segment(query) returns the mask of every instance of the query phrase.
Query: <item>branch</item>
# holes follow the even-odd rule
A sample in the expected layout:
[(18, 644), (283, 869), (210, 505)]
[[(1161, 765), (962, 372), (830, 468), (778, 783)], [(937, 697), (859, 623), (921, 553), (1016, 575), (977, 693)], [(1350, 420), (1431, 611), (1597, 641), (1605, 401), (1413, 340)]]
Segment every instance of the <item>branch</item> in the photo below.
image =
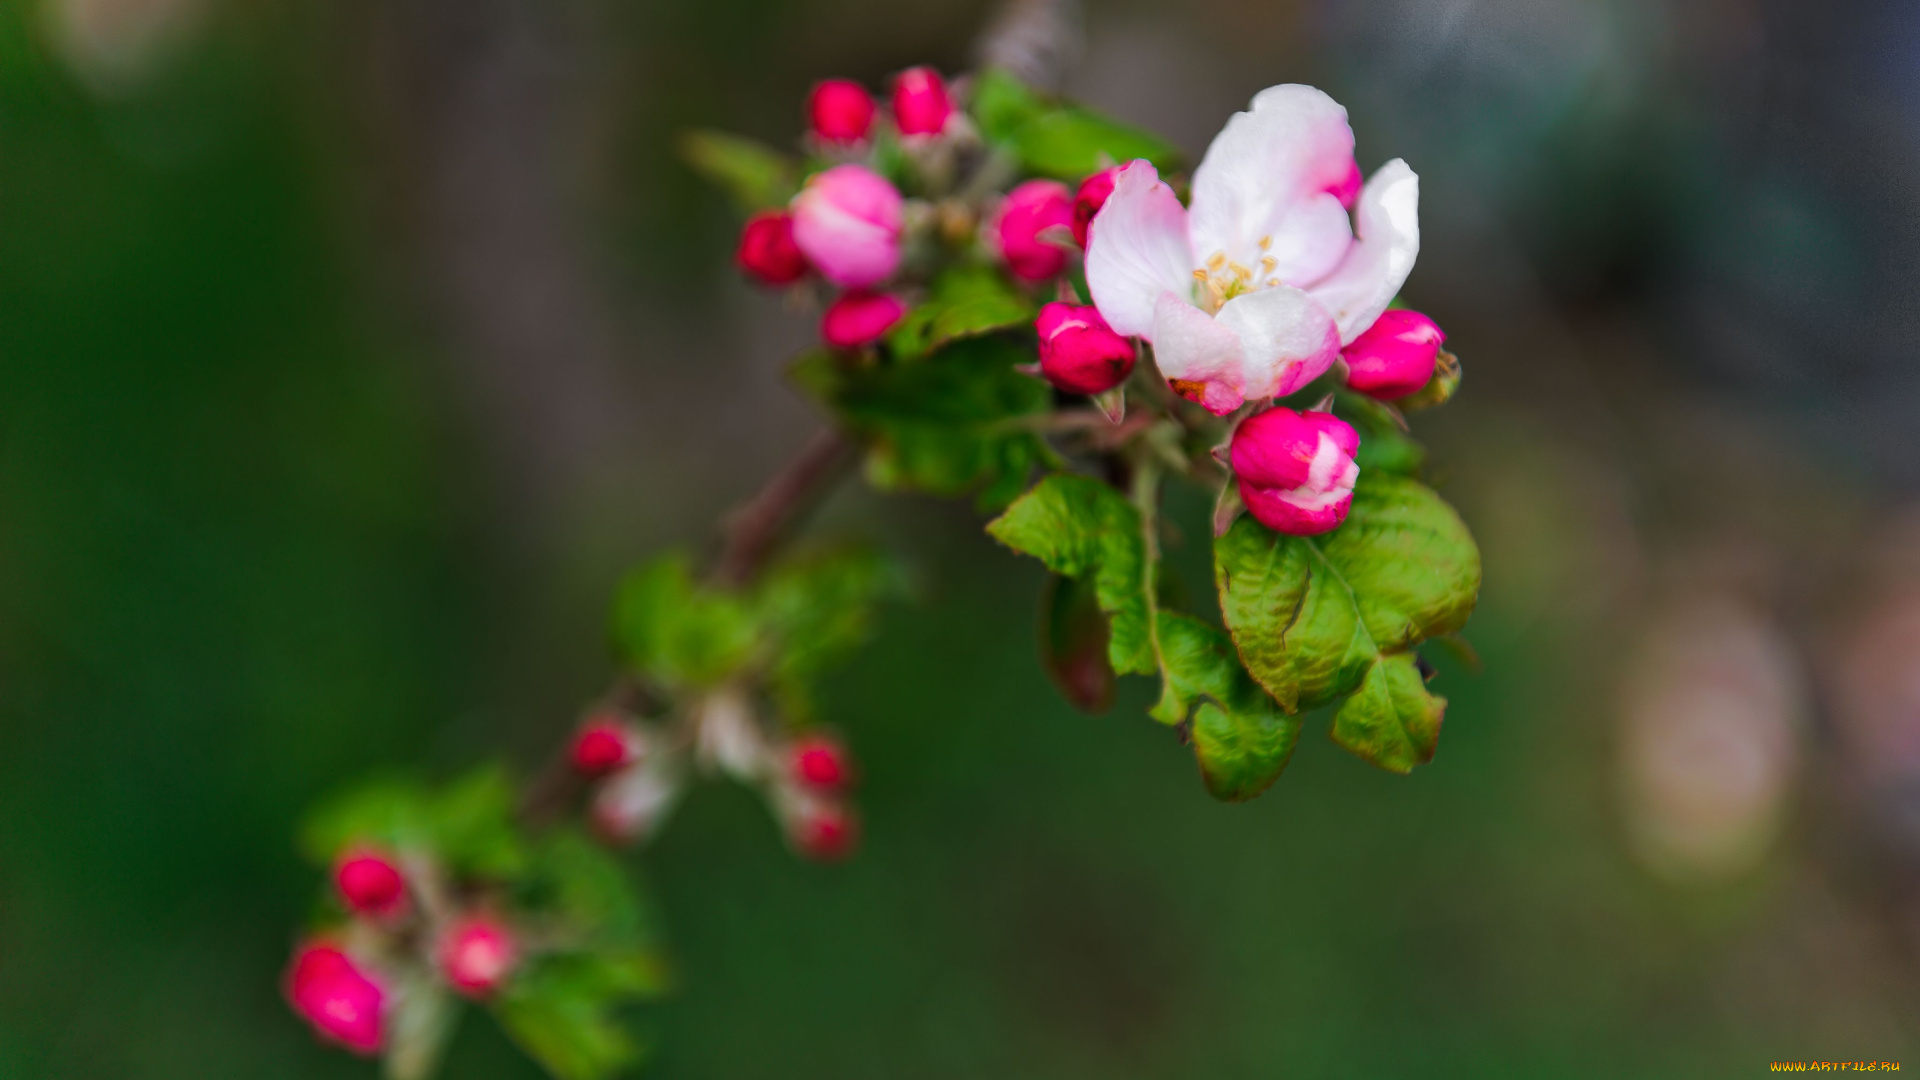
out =
[(717, 584), (738, 587), (751, 582), (772, 549), (791, 524), (822, 497), (844, 467), (853, 461), (853, 444), (840, 432), (830, 429), (817, 434), (805, 449), (768, 480), (758, 493), (727, 515), (722, 526), (721, 550), (714, 563), (712, 577)]

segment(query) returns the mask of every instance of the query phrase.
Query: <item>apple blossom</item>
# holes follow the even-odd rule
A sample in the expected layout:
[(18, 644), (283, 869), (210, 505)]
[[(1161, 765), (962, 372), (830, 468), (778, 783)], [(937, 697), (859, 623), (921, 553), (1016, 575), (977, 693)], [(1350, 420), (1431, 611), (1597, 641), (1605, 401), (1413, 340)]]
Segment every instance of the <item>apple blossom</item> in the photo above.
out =
[(334, 877), (337, 890), (348, 908), (358, 913), (376, 916), (394, 915), (404, 909), (407, 897), (404, 877), (394, 859), (386, 852), (371, 848), (358, 848), (347, 851), (336, 865)]
[(1402, 398), (1421, 390), (1433, 376), (1436, 358), (1445, 335), (1428, 316), (1409, 310), (1390, 308), (1341, 352), (1348, 366), (1347, 386), (1384, 401)]
[(1245, 419), (1232, 434), (1229, 457), (1241, 497), (1252, 517), (1275, 531), (1294, 536), (1311, 536), (1331, 530), (1346, 518), (1359, 470), (1354, 458), (1360, 442), (1353, 427), (1329, 413), (1275, 407)]
[(286, 992), (293, 1009), (311, 1024), (318, 1033), (358, 1053), (373, 1054), (381, 1048), (384, 1037), (383, 1014), (389, 998), (382, 986), (362, 971), (346, 953), (329, 943), (311, 942), (298, 947), (286, 978)]
[(485, 915), (469, 915), (448, 930), (441, 939), (438, 956), (441, 971), (449, 983), (462, 993), (477, 997), (487, 995), (504, 983), (517, 963), (519, 950), (514, 935), (502, 924)]
[(814, 174), (792, 201), (793, 239), (805, 256), (830, 281), (845, 288), (876, 284), (890, 276), (900, 264), (904, 201), (892, 184), (874, 171), (858, 164), (842, 164)]
[(837, 348), (857, 348), (876, 342), (905, 316), (907, 309), (904, 303), (892, 295), (861, 290), (854, 290), (840, 295), (824, 312), (821, 325), (821, 336), (826, 343)]
[(1115, 331), (1149, 339), (1161, 370), (1176, 390), (1220, 415), (1249, 400), (1285, 396), (1328, 369), (1342, 344), (1352, 342), (1384, 311), (1413, 267), (1418, 248), (1418, 177), (1398, 158), (1379, 169), (1358, 194), (1353, 221), (1339, 196), (1351, 175), (1353, 138), (1344, 109), (1316, 88), (1282, 84), (1255, 95), (1250, 111), (1236, 114), (1212, 143), (1193, 177), (1191, 207), (1184, 207), (1148, 161), (1138, 159), (1122, 169), (1090, 232), (1086, 274), (1094, 301)]
[(1119, 167), (1105, 169), (1086, 178), (1079, 187), (1074, 197), (1072, 228), (1075, 242), (1085, 249), (1090, 223), (1111, 194)]
[(1095, 307), (1053, 302), (1042, 307), (1036, 322), (1039, 344), (1040, 372), (1052, 385), (1067, 392), (1091, 395), (1103, 393), (1125, 381), (1135, 364), (1136, 350), (1132, 342), (1112, 331)]
[(811, 132), (825, 142), (835, 144), (851, 144), (866, 138), (870, 130), (876, 109), (873, 99), (859, 83), (843, 79), (829, 79), (816, 84), (808, 98), (807, 110)]
[(736, 255), (736, 263), (745, 272), (762, 282), (771, 285), (784, 285), (793, 283), (805, 276), (809, 265), (794, 240), (792, 217), (784, 211), (767, 211), (752, 216), (744, 225)]
[(1060, 246), (1073, 224), (1073, 195), (1064, 184), (1050, 180), (1030, 180), (1014, 187), (1002, 201), (987, 229), (988, 241), (998, 250), (1014, 277), (1031, 282), (1042, 281), (1059, 274), (1065, 267), (1068, 253)]
[(892, 90), (892, 106), (896, 125), (903, 136), (936, 135), (943, 131), (954, 111), (945, 82), (931, 67), (920, 66), (900, 73), (894, 80)]

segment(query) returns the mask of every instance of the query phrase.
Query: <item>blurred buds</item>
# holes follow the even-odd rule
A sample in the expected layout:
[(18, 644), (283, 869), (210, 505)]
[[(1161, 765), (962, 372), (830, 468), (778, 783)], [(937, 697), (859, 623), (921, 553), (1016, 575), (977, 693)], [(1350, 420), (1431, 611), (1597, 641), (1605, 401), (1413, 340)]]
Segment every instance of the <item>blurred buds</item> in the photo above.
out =
[(474, 915), (463, 918), (447, 930), (441, 941), (438, 956), (439, 966), (448, 983), (464, 994), (476, 997), (485, 996), (498, 988), (512, 972), (518, 960), (518, 947), (514, 936), (503, 924), (488, 916)]
[(822, 318), (821, 337), (831, 347), (846, 349), (857, 348), (876, 342), (905, 316), (907, 309), (904, 303), (892, 295), (862, 290), (854, 290), (842, 294), (829, 305)]
[(1041, 373), (1052, 385), (1066, 392), (1092, 395), (1102, 393), (1121, 384), (1130, 375), (1136, 359), (1135, 344), (1113, 331), (1095, 307), (1053, 302), (1043, 307), (1036, 321)]
[(1072, 232), (1076, 243), (1085, 249), (1092, 221), (1113, 191), (1115, 177), (1119, 171), (1119, 166), (1113, 166), (1086, 178), (1081, 184), (1073, 200)]
[(1243, 420), (1232, 436), (1229, 457), (1242, 500), (1254, 518), (1274, 531), (1297, 536), (1317, 535), (1335, 528), (1346, 518), (1359, 470), (1354, 458), (1360, 442), (1353, 427), (1329, 413), (1275, 407)]
[(1375, 323), (1341, 351), (1348, 367), (1347, 386), (1378, 399), (1395, 400), (1416, 393), (1426, 386), (1434, 374), (1436, 359), (1445, 335), (1428, 316), (1410, 310), (1391, 309), (1382, 313)]
[(844, 287), (861, 287), (878, 283), (891, 275), (900, 263), (904, 199), (888, 180), (862, 165), (843, 164), (812, 175), (791, 203), (793, 239), (802, 253), (829, 281)]
[(892, 107), (896, 124), (902, 135), (936, 135), (943, 131), (954, 111), (946, 84), (933, 68), (921, 66), (910, 69), (896, 76), (892, 88)]
[(754, 215), (745, 223), (736, 255), (736, 263), (748, 275), (767, 285), (784, 285), (793, 283), (804, 277), (808, 269), (805, 257), (794, 240), (792, 217), (784, 211), (766, 211)]
[(371, 848), (356, 848), (346, 852), (335, 867), (334, 880), (340, 896), (349, 909), (360, 914), (381, 917), (395, 915), (405, 909), (407, 899), (405, 880), (396, 862), (389, 853)]
[(871, 128), (876, 109), (875, 103), (865, 88), (852, 80), (830, 79), (815, 85), (806, 103), (811, 134), (830, 144), (846, 144), (858, 142), (866, 138)]
[(1061, 245), (1071, 233), (1074, 216), (1073, 196), (1064, 184), (1050, 180), (1030, 180), (1014, 187), (1003, 200), (988, 230), (989, 242), (997, 249), (1013, 276), (1025, 281), (1036, 282), (1055, 276), (1065, 268), (1068, 253)]
[(837, 861), (850, 857), (858, 846), (859, 832), (858, 821), (849, 807), (838, 800), (802, 797), (793, 801), (787, 812), (787, 825), (790, 841), (797, 852), (810, 859), (826, 862)]
[(632, 763), (644, 752), (644, 739), (639, 731), (611, 716), (596, 716), (578, 732), (569, 751), (569, 761), (576, 772), (587, 777), (605, 776)]
[(1357, 201), (1360, 192), (1363, 186), (1363, 175), (1356, 161), (1350, 160), (1347, 171), (1340, 181), (1329, 186), (1326, 190), (1337, 198), (1344, 208), (1351, 210)]
[(681, 780), (677, 770), (663, 761), (660, 755), (650, 755), (647, 760), (613, 775), (595, 792), (589, 815), (597, 833), (610, 842), (623, 844), (648, 839), (665, 819), (681, 789)]
[(799, 784), (827, 791), (836, 791), (848, 785), (852, 778), (852, 765), (848, 754), (837, 741), (821, 734), (809, 734), (795, 740), (790, 751), (790, 770), (794, 781)]
[(723, 687), (710, 693), (698, 706), (696, 746), (701, 760), (738, 778), (751, 779), (760, 775), (766, 762), (767, 749), (746, 695), (736, 687)]
[(330, 944), (314, 942), (298, 947), (286, 978), (286, 992), (293, 1009), (313, 1026), (319, 1034), (360, 1054), (374, 1054), (383, 1044), (383, 1016), (388, 994), (341, 950)]

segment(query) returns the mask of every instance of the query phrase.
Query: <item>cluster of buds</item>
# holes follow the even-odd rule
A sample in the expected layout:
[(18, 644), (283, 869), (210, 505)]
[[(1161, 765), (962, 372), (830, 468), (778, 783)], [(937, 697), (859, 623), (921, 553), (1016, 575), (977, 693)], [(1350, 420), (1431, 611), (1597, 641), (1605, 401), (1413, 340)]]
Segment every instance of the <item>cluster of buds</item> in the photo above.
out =
[(847, 799), (854, 777), (852, 760), (841, 742), (815, 730), (790, 738), (765, 728), (744, 692), (724, 686), (709, 693), (686, 712), (687, 729), (676, 737), (614, 713), (598, 713), (577, 732), (568, 755), (574, 772), (590, 784), (590, 817), (598, 833), (611, 843), (632, 843), (653, 836), (684, 786), (686, 746), (690, 745), (695, 763), (707, 771), (722, 773), (760, 790), (796, 852), (813, 859), (831, 861), (852, 855), (858, 841), (858, 818)]
[(357, 1053), (374, 1054), (385, 1048), (401, 985), (425, 977), (469, 998), (484, 999), (494, 995), (515, 972), (521, 956), (520, 936), (505, 920), (481, 905), (458, 906), (449, 902), (433, 868), (424, 859), (403, 859), (380, 847), (360, 843), (343, 852), (334, 865), (332, 880), (335, 896), (348, 915), (347, 922), (298, 945), (286, 975), (285, 992), (293, 1008), (319, 1035)]

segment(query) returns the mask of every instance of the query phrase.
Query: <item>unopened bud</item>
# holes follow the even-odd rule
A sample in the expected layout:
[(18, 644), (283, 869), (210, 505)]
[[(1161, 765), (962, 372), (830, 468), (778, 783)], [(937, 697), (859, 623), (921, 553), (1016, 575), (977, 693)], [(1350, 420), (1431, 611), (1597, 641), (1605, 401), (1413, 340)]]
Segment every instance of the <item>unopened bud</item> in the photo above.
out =
[(1060, 244), (1070, 235), (1073, 222), (1073, 195), (1064, 184), (1050, 180), (1030, 180), (1014, 187), (1003, 200), (988, 230), (989, 242), (995, 245), (1014, 277), (1031, 282), (1043, 281), (1060, 273), (1066, 265), (1067, 253)]
[(947, 86), (938, 73), (931, 68), (922, 66), (910, 69), (895, 77), (892, 89), (892, 105), (896, 124), (902, 135), (936, 135), (944, 130), (953, 110)]
[(606, 781), (594, 795), (590, 815), (594, 828), (605, 839), (618, 845), (646, 839), (654, 833), (665, 819), (679, 793), (681, 785), (677, 771), (658, 756), (654, 755), (645, 762), (615, 774)]
[(805, 257), (794, 240), (792, 217), (784, 211), (765, 211), (750, 218), (745, 224), (736, 253), (736, 263), (747, 274), (768, 285), (788, 285), (804, 277), (808, 269)]
[(395, 860), (389, 853), (373, 848), (356, 848), (348, 851), (337, 863), (334, 875), (335, 885), (343, 901), (349, 909), (361, 914), (380, 917), (395, 915), (405, 909), (407, 898), (404, 877)]
[(1430, 318), (1417, 312), (1390, 308), (1341, 352), (1348, 368), (1347, 384), (1353, 389), (1379, 399), (1394, 400), (1416, 393), (1426, 386), (1434, 374), (1436, 359), (1445, 335)]
[(570, 763), (577, 773), (590, 778), (604, 776), (630, 764), (643, 752), (643, 736), (630, 725), (608, 715), (591, 719), (577, 734), (569, 752)]
[(845, 288), (874, 285), (892, 275), (902, 259), (900, 237), (904, 220), (904, 199), (891, 183), (877, 173), (859, 164), (843, 164), (814, 174), (791, 202), (793, 238), (802, 253), (830, 281)]
[(485, 996), (501, 986), (512, 972), (518, 960), (518, 947), (514, 935), (502, 924), (488, 916), (472, 915), (464, 918), (449, 929), (441, 941), (438, 958), (442, 974), (451, 985), (463, 994), (475, 997)]
[(1092, 221), (1113, 191), (1115, 178), (1120, 168), (1115, 166), (1103, 170), (1084, 179), (1074, 197), (1072, 228), (1075, 242), (1085, 249)]
[(821, 338), (832, 347), (846, 349), (859, 348), (879, 340), (905, 316), (907, 309), (904, 303), (892, 295), (862, 290), (854, 290), (843, 294), (830, 304), (822, 317)]
[(383, 1042), (383, 1016), (388, 996), (383, 988), (338, 947), (322, 942), (308, 942), (297, 949), (286, 977), (285, 988), (291, 1006), (319, 1034), (358, 1053), (370, 1055), (380, 1050)]
[(1055, 302), (1044, 305), (1036, 321), (1041, 373), (1052, 385), (1066, 392), (1093, 395), (1102, 393), (1124, 382), (1135, 364), (1136, 350), (1132, 342), (1113, 331), (1095, 307)]
[(839, 861), (851, 856), (858, 846), (859, 832), (858, 819), (846, 805), (836, 800), (816, 799), (801, 799), (791, 811), (788, 822), (789, 835), (794, 848), (805, 857), (824, 862)]
[(823, 735), (813, 734), (796, 739), (791, 749), (791, 772), (796, 782), (818, 789), (837, 790), (847, 785), (852, 777), (851, 763), (845, 750), (837, 741)]
[(859, 83), (843, 79), (831, 79), (816, 84), (809, 97), (807, 105), (810, 129), (815, 136), (828, 143), (835, 144), (857, 143), (868, 136), (876, 109), (873, 99)]
[(1247, 512), (1267, 527), (1288, 535), (1309, 536), (1336, 528), (1347, 516), (1359, 470), (1354, 458), (1360, 442), (1353, 427), (1329, 413), (1275, 407), (1244, 420), (1233, 433), (1229, 456)]

